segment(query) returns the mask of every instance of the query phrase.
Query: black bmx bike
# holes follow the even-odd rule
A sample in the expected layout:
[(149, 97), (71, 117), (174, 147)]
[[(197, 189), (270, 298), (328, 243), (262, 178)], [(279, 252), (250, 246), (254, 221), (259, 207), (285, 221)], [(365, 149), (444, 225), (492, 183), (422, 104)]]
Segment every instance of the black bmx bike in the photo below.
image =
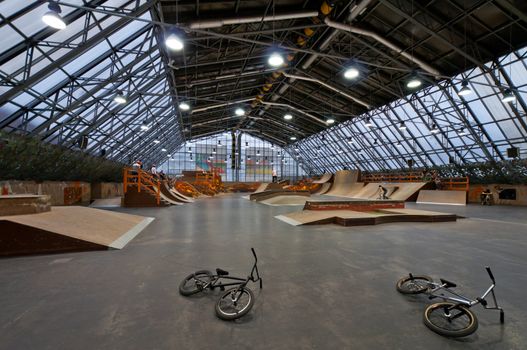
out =
[[(257, 265), (257, 257), (254, 248), (251, 248), (254, 258), (254, 263), (250, 275), (244, 278), (229, 276), (229, 272), (219, 268), (216, 269), (216, 275), (208, 270), (200, 270), (193, 273), (188, 276), (180, 283), (179, 290), (180, 294), (184, 296), (189, 296), (199, 293), (208, 289), (213, 290), (217, 288), (225, 292), (220, 295), (215, 308), (216, 314), (220, 319), (227, 320), (233, 320), (241, 317), (245, 315), (250, 311), (254, 304), (254, 294), (247, 286), (248, 282), (259, 282), (260, 290), (262, 287), (262, 278), (260, 277)], [(226, 290), (225, 287), (232, 287)]]
[[(433, 331), (441, 335), (451, 337), (462, 337), (467, 336), (475, 332), (478, 327), (478, 321), (476, 315), (472, 312), (470, 308), (476, 305), (481, 304), (485, 309), (496, 310), (500, 311), (500, 323), (504, 324), (504, 311), (498, 305), (494, 290), (496, 283), (490, 267), (486, 267), (487, 272), (492, 282), (486, 291), (479, 297), (472, 299), (455, 292), (451, 289), (456, 287), (456, 284), (447, 280), (441, 278), (439, 282), (434, 282), (432, 278), (424, 275), (414, 275), (410, 274), (400, 279), (396, 285), (396, 289), (403, 294), (427, 294), (430, 300), (437, 298), (443, 299), (443, 301), (428, 306), (424, 312), (423, 321), (426, 326)], [(493, 304), (491, 307), (486, 299), (490, 295), (492, 296)]]

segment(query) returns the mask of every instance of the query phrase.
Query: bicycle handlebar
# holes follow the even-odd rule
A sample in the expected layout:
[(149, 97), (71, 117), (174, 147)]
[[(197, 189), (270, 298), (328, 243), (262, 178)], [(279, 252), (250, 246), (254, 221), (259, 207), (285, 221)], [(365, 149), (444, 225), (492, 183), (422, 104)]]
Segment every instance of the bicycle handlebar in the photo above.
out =
[(488, 273), (490, 278), (495, 285), (495, 279), (491, 270), (489, 266), (486, 266), (485, 269), (486, 269)]
[(253, 255), (255, 258), (255, 262), (257, 262), (257, 258), (254, 248), (251, 248), (251, 250), (253, 254)]

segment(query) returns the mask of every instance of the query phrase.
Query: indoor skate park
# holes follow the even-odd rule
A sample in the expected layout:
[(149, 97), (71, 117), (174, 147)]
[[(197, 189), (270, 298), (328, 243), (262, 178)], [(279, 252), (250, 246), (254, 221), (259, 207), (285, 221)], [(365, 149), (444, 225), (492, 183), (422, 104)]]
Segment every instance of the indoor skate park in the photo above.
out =
[(527, 349), (527, 307), (525, 303), (527, 230), (527, 2), (511, 0), (356, 0), (92, 0), (36, 1), (4, 0), (0, 8), (0, 349)]

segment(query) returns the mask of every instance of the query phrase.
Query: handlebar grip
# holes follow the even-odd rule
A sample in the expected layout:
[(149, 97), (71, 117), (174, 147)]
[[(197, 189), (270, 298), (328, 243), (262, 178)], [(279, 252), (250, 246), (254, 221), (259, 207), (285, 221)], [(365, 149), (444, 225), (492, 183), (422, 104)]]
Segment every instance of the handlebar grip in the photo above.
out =
[(492, 282), (495, 283), (495, 279), (491, 270), (489, 266), (487, 266), (485, 267), (488, 273), (490, 278), (491, 278)]

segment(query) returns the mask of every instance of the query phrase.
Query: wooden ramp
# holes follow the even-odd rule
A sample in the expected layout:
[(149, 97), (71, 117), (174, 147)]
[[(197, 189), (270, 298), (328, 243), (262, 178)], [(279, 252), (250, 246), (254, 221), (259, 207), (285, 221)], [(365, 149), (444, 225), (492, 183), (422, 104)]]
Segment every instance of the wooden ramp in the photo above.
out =
[(320, 188), (313, 193), (315, 195), (319, 195), (326, 194), (330, 189), (332, 184), (328, 182), (324, 183), (323, 183)]
[(249, 196), (250, 201), (255, 201), (259, 202), (261, 201), (270, 199), (274, 197), (281, 196), (303, 196), (308, 197), (311, 195), (309, 191), (294, 191), (286, 190), (280, 189), (282, 190), (269, 190), (258, 193), (254, 193)]
[(459, 191), (451, 190), (453, 191), (435, 190), (420, 190), (416, 203), (421, 204), (430, 204), (453, 205), (466, 205), (467, 192), (463, 191)]
[(384, 209), (380, 210), (367, 212), (347, 210), (305, 210), (298, 212), (275, 216), (278, 219), (294, 226), (305, 225), (332, 224), (338, 224), (344, 226), (375, 225), (379, 224), (399, 222), (436, 222), (457, 221), (457, 216), (453, 214), (444, 213), (420, 210), (406, 209)]
[(305, 205), (306, 201), (308, 201), (310, 197), (306, 196), (293, 195), (285, 196), (280, 195), (275, 197), (274, 197), (260, 201), (258, 202), (260, 203), (272, 206), (296, 206)]
[(334, 179), (333, 185), (330, 190), (326, 193), (327, 195), (338, 196), (346, 196), (350, 192), (351, 186), (357, 182), (359, 174), (359, 170), (342, 170), (336, 172)]
[(0, 256), (14, 256), (36, 254), (45, 254), (80, 251), (121, 249), (155, 219), (146, 217), (84, 207), (73, 206), (71, 207), (52, 207), (52, 211), (36, 214), (5, 216), (0, 218)]
[(321, 178), (318, 180), (313, 181), (312, 183), (319, 184), (324, 184), (332, 180), (333, 174), (329, 173), (324, 173)]

